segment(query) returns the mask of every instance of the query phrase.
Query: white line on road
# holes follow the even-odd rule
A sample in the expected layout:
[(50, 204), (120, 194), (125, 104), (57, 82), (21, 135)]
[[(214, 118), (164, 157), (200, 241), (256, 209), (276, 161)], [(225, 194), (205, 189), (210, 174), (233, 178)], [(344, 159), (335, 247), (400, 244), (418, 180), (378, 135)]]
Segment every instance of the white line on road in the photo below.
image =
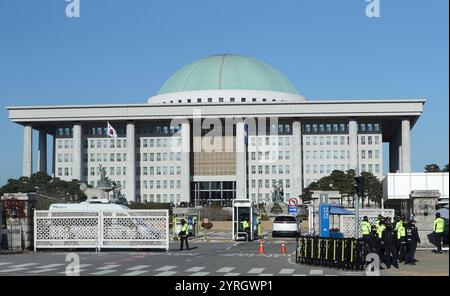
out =
[(0, 270), (0, 273), (5, 273), (19, 271), (25, 270), (28, 268), (11, 268), (13, 269)]
[(11, 264), (11, 262), (0, 262), (0, 266), (4, 265)]
[(235, 267), (224, 267), (216, 271), (218, 273), (228, 273), (235, 269)]
[(225, 273), (224, 276), (238, 276), (241, 274), (239, 273)]
[(136, 271), (146, 268), (150, 267), (150, 265), (139, 265), (129, 268), (125, 269), (127, 270)]
[(207, 267), (192, 267), (188, 269), (187, 268), (186, 272), (198, 272), (206, 268)]
[(153, 270), (156, 271), (168, 271), (177, 267), (178, 266), (165, 266), (161, 267), (157, 269)]
[(42, 269), (39, 269), (31, 271), (27, 271), (26, 273), (36, 274), (39, 273), (43, 273), (52, 271), (56, 270), (56, 268), (52, 268), (44, 269), (40, 268)]
[(122, 276), (136, 276), (147, 272), (149, 271), (141, 270), (135, 270), (137, 271), (133, 271), (128, 273), (122, 274)]
[(264, 268), (253, 268), (246, 273), (258, 274), (261, 273), (266, 269)]
[(312, 275), (323, 275), (323, 272), (325, 271), (321, 270), (313, 270), (315, 269), (311, 270), (309, 274)]
[(102, 270), (107, 270), (115, 268), (121, 266), (119, 265), (107, 265), (105, 266), (96, 268)]
[(25, 267), (39, 264), (37, 263), (27, 263), (23, 264), (13, 266), (16, 268), (18, 268)]
[(282, 270), (278, 273), (281, 274), (291, 274), (296, 270), (292, 269), (280, 269)]
[(103, 275), (115, 272), (117, 271), (112, 269), (106, 269), (108, 270), (103, 270), (98, 272), (90, 273), (90, 275)]
[(47, 264), (49, 265), (45, 265), (37, 267), (35, 268), (46, 269), (57, 267), (62, 265), (64, 264)]
[(273, 276), (273, 274), (260, 274), (257, 276)]
[(306, 274), (294, 274), (291, 276), (306, 276)]
[(169, 276), (173, 275), (177, 273), (177, 271), (164, 271), (164, 272), (154, 275), (155, 276)]
[(189, 275), (191, 276), (205, 276), (209, 274), (209, 272), (197, 272), (195, 273)]

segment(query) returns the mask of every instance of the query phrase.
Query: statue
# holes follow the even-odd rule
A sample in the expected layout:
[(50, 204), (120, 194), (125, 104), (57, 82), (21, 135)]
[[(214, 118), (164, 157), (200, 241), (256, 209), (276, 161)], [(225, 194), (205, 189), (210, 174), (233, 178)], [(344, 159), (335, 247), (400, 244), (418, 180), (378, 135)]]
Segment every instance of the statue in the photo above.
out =
[(106, 178), (106, 169), (100, 165), (99, 164), (100, 168), (100, 179), (98, 183), (98, 187), (112, 188), (112, 186), (111, 182), (107, 176)]
[(282, 186), (279, 185), (279, 183), (275, 183), (273, 187), (274, 187), (274, 191), (272, 193), (272, 201), (275, 203), (280, 202), (284, 202), (284, 194)]

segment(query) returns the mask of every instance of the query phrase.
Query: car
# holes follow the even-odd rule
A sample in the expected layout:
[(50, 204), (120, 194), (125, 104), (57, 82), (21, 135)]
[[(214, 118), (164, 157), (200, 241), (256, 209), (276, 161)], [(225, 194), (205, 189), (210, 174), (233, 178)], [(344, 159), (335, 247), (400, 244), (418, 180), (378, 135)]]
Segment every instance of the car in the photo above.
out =
[(287, 215), (280, 215), (274, 218), (272, 229), (272, 237), (283, 236), (296, 236), (298, 233), (298, 222), (295, 216)]

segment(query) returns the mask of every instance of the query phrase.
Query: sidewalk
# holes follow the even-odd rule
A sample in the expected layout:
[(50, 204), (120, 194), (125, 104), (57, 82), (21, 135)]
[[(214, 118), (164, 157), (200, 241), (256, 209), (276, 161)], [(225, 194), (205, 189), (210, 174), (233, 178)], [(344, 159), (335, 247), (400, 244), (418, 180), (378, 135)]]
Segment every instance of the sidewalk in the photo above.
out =
[(449, 276), (449, 257), (448, 252), (441, 254), (437, 254), (430, 250), (420, 250), (416, 252), (415, 258), (420, 262), (416, 262), (416, 265), (408, 265), (400, 264), (398, 269), (392, 268), (389, 271), (383, 270), (382, 273), (388, 273), (393, 275), (408, 276)]

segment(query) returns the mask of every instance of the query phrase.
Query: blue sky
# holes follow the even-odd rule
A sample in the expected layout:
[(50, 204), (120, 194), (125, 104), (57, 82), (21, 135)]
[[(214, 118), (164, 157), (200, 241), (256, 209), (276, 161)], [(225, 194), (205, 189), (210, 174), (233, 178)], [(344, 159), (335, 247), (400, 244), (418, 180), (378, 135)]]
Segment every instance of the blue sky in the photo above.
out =
[(427, 98), (424, 113), (413, 129), (412, 140), (412, 166), (414, 171), (421, 171), (426, 163), (437, 163), (441, 166), (448, 162), (449, 148), (449, 93), (448, 0), (381, 0), (381, 18), (366, 18), (364, 0), (297, 0), (267, 1), (263, 0), (227, 1), (135, 0), (131, 1), (81, 0), (81, 17), (68, 19), (65, 15), (66, 2), (62, 0), (28, 1), (22, 0), (0, 0), (0, 130), (2, 135), (0, 149), (0, 185), (10, 177), (17, 177), (21, 174), (23, 129), (9, 121), (5, 105), (20, 105), (119, 103), (142, 103), (155, 94), (166, 79), (181, 66), (196, 59), (218, 53), (233, 53), (253, 56), (275, 67), (288, 77), (303, 96), (311, 100), (328, 99)]

